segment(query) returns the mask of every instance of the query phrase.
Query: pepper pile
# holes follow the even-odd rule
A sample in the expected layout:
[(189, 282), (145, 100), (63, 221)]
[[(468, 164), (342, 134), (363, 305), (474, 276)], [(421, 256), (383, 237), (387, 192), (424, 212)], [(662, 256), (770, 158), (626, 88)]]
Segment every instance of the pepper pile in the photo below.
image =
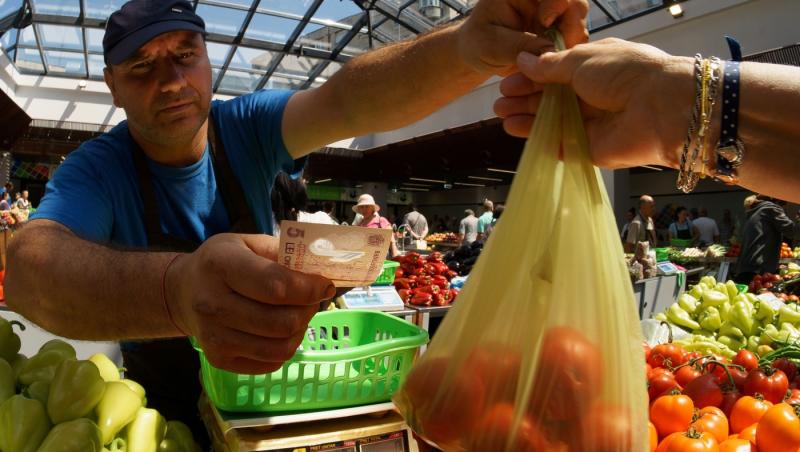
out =
[(168, 422), (154, 409), (147, 408), (144, 388), (136, 382), (121, 378), (118, 367), (104, 354), (95, 354), (87, 360), (77, 360), (74, 348), (62, 340), (52, 340), (44, 344), (35, 355), (29, 358), (19, 352), (22, 342), (11, 326), (22, 324), (0, 318), (0, 452), (99, 452), (103, 451), (150, 452), (195, 452), (200, 450), (187, 426), (177, 421)]
[(800, 306), (796, 303), (786, 303), (781, 299), (755, 295), (751, 293), (740, 293), (735, 282), (717, 283), (713, 277), (705, 277), (687, 293), (682, 294), (665, 312), (656, 315), (655, 318), (669, 323), (691, 333), (690, 337), (676, 341), (688, 351), (695, 351), (720, 355), (730, 359), (740, 350), (744, 349), (764, 355), (773, 351), (773, 343), (786, 343), (800, 340)]
[[(723, 357), (684, 351), (682, 347), (671, 342), (651, 348), (645, 343), (646, 371), (650, 401), (650, 451), (658, 451), (779, 451), (796, 452), (800, 446), (800, 383), (797, 365), (785, 357), (773, 359), (767, 356), (759, 362), (757, 355), (747, 350), (740, 350), (730, 363)], [(792, 352), (800, 357), (800, 348)]]
[(394, 286), (404, 303), (419, 306), (444, 306), (452, 304), (458, 295), (459, 291), (450, 287), (450, 280), (459, 275), (444, 263), (442, 253), (434, 252), (425, 258), (415, 251), (394, 259), (401, 264), (395, 274)]

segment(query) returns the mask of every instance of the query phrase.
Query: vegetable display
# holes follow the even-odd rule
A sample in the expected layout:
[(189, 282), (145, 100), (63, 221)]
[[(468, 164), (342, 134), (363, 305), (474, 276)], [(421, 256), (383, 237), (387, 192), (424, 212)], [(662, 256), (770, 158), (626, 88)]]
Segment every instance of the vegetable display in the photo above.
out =
[[(88, 360), (77, 360), (74, 348), (62, 340), (53, 340), (45, 343), (34, 356), (28, 358), (18, 353), (20, 346), (19, 337), (10, 329), (11, 323), (0, 318), (0, 369), (0, 452), (102, 452), (107, 451), (146, 452), (196, 452), (200, 450), (187, 427), (178, 421), (166, 422), (156, 410), (146, 408), (145, 390), (132, 380), (120, 380), (120, 370), (107, 356), (100, 354), (94, 355)], [(11, 357), (11, 363), (4, 357)]]
[(434, 252), (425, 258), (418, 253), (412, 252), (394, 259), (401, 264), (395, 274), (394, 286), (404, 303), (419, 306), (446, 306), (452, 304), (458, 295), (459, 290), (450, 287), (450, 281), (459, 274), (452, 270), (443, 262), (443, 255), (439, 252)]

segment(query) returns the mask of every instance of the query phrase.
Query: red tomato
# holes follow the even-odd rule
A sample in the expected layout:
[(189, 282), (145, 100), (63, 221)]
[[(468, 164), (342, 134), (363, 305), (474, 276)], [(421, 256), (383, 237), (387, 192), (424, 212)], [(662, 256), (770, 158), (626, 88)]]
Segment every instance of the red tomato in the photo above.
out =
[[(539, 428), (532, 419), (524, 415), (516, 431), (512, 431), (514, 423), (514, 406), (508, 403), (501, 403), (496, 405), (482, 418), (473, 431), (462, 432), (472, 436), (467, 442), (471, 445), (467, 450), (482, 451), (493, 451), (510, 450), (524, 452), (534, 452), (546, 450), (548, 446)], [(507, 441), (512, 441), (513, 437), (513, 444), (506, 450)]]
[(800, 404), (800, 390), (796, 389), (792, 389), (786, 394), (784, 402), (791, 404), (791, 405)]
[(800, 447), (800, 416), (798, 413), (800, 407), (794, 407), (785, 403), (779, 403), (770, 408), (759, 421), (756, 436), (756, 444), (760, 450), (771, 452), (797, 452)]
[(782, 371), (771, 368), (758, 368), (749, 372), (744, 385), (744, 394), (753, 396), (757, 394), (761, 394), (765, 400), (775, 403), (780, 403), (786, 394), (789, 385), (787, 377)]
[(723, 391), (723, 399), (720, 408), (729, 419), (734, 406), (741, 396), (739, 392), (734, 389), (730, 390)]
[(697, 408), (704, 408), (710, 406), (719, 407), (723, 400), (723, 395), (721, 389), (717, 383), (715, 375), (709, 374), (705, 374), (693, 380), (684, 388), (683, 393), (691, 398)]
[(786, 358), (778, 358), (772, 362), (771, 366), (776, 369), (782, 371), (786, 376), (789, 381), (793, 381), (797, 377), (798, 373), (798, 369), (796, 365), (792, 362)]
[(645, 341), (643, 341), (642, 344), (646, 362), (648, 361), (652, 350), (652, 347)]
[(682, 388), (670, 374), (661, 374), (651, 378), (648, 382), (648, 390), (649, 400), (652, 401), (663, 395), (667, 394), (675, 390), (680, 392)]
[(581, 445), (577, 450), (591, 450), (595, 452), (612, 452), (633, 450), (634, 436), (631, 417), (628, 408), (600, 403), (595, 403), (581, 420), (579, 436), (579, 441)]
[(669, 343), (667, 344), (659, 344), (652, 349), (648, 362), (652, 367), (668, 367), (673, 368), (685, 363), (687, 359), (686, 354), (682, 347), (681, 347), (676, 344)]
[(697, 378), (703, 375), (698, 369), (693, 366), (686, 366), (682, 367), (675, 372), (675, 379), (680, 385), (685, 387), (688, 383)]
[(746, 371), (749, 371), (758, 367), (758, 357), (752, 352), (742, 348), (732, 360), (732, 364), (743, 366)]
[[(744, 370), (737, 367), (729, 367), (728, 370), (730, 374), (736, 388), (740, 392), (744, 392), (744, 385), (747, 378), (748, 372)], [(721, 386), (727, 385), (731, 384), (727, 374), (724, 379), (720, 380), (719, 382)]]
[(464, 372), (475, 372), (483, 382), (493, 401), (513, 401), (515, 396), (521, 368), (521, 354), (517, 348), (498, 342), (489, 342), (477, 346), (470, 353), (464, 364)]
[(575, 418), (583, 412), (576, 407), (589, 403), (600, 394), (603, 382), (602, 374), (603, 368), (602, 352), (598, 347), (587, 339), (581, 332), (569, 327), (553, 327), (545, 333), (540, 352), (540, 363), (534, 382), (534, 388), (530, 403), (530, 413), (537, 418), (541, 417), (550, 420), (566, 420)]
[[(427, 360), (423, 360), (412, 368), (403, 387), (403, 391), (414, 410), (415, 418), (419, 421), (418, 430), (428, 439), (443, 446), (450, 444), (457, 439), (465, 432), (471, 431), (484, 410), (485, 390), (483, 383), (475, 373), (459, 372), (452, 376), (451, 382), (446, 380), (449, 362), (445, 357)], [(442, 388), (447, 388), (448, 395), (442, 399), (435, 397), (436, 392)]]
[(707, 361), (704, 365), (705, 372), (713, 374), (716, 377), (717, 381), (728, 381), (727, 373), (725, 371), (729, 364), (728, 360), (723, 357), (716, 357), (715, 359)]
[(673, 378), (674, 380), (674, 375), (672, 371), (668, 369), (658, 367), (660, 368), (652, 368), (652, 369), (648, 374), (648, 380), (662, 374), (667, 375)]

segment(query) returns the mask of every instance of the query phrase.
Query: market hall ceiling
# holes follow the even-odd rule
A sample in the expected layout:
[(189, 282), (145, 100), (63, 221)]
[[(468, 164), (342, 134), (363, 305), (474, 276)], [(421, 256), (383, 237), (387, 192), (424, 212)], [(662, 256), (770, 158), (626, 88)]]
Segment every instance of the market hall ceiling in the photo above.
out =
[[(214, 93), (237, 95), (264, 88), (301, 89), (320, 85), (350, 59), (368, 50), (411, 37), (469, 14), (477, 0), (192, 0), (197, 13), (206, 21), (208, 34), (208, 53), (212, 64)], [(0, 44), (21, 73), (39, 75), (101, 80), (103, 67), (102, 46), (103, 29), (108, 16), (123, 4), (125, 0), (0, 0)], [(663, 0), (591, 0), (588, 24), (592, 32), (663, 8)]]

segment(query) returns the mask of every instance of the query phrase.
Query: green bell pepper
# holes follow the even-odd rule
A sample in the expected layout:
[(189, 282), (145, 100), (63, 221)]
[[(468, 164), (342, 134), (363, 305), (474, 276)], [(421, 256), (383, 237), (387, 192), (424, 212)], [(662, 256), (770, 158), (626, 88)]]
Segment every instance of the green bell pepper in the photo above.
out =
[(12, 367), (5, 359), (0, 358), (0, 404), (1, 404), (16, 394), (16, 381)]
[(728, 336), (734, 338), (743, 340), (745, 337), (744, 333), (739, 328), (735, 326), (730, 322), (723, 322), (718, 332), (718, 336)]
[(51, 420), (57, 424), (86, 416), (93, 411), (102, 398), (105, 390), (105, 384), (97, 368), (93, 363), (84, 360), (80, 361), (69, 359), (63, 361), (58, 367), (52, 381), (47, 406), (47, 410)]
[(695, 285), (690, 289), (689, 294), (695, 298), (696, 299), (701, 300), (703, 294), (704, 288), (699, 285)]
[(713, 306), (719, 306), (729, 301), (727, 294), (716, 290), (708, 290), (703, 293), (702, 297), (701, 308), (705, 308)]
[(146, 394), (145, 389), (138, 383), (132, 380), (128, 379), (121, 379), (120, 381), (126, 385), (130, 389), (136, 393), (142, 400), (142, 406), (146, 407), (147, 403)]
[(107, 444), (111, 442), (116, 435), (128, 424), (134, 420), (138, 411), (142, 406), (142, 398), (125, 384), (119, 381), (107, 381), (105, 384), (105, 391), (102, 398), (95, 409), (97, 419), (102, 435), (103, 444)]
[(787, 322), (788, 323), (782, 323), (781, 326), (780, 333), (784, 333), (784, 332), (788, 334), (787, 340), (783, 342), (796, 342), (800, 337), (800, 330), (793, 325)]
[(190, 429), (182, 422), (173, 420), (167, 423), (167, 429), (165, 438), (159, 446), (158, 452), (200, 452), (201, 450), (199, 446), (194, 439)]
[(718, 342), (724, 345), (733, 351), (737, 351), (745, 347), (746, 343), (742, 340), (738, 338), (733, 338), (729, 336), (719, 336), (717, 339)]
[(101, 452), (103, 448), (100, 431), (96, 424), (87, 418), (79, 418), (56, 425), (48, 434), (42, 443), (37, 452)]
[(775, 341), (782, 342), (786, 342), (788, 338), (789, 333), (786, 331), (779, 331), (773, 324), (768, 324), (763, 330), (760, 336), (759, 345), (772, 345)]
[(126, 429), (126, 452), (156, 452), (159, 446), (165, 437), (166, 429), (166, 423), (164, 419), (156, 410), (142, 407), (137, 412), (136, 418), (130, 423)]
[(753, 305), (755, 307), (755, 311), (753, 315), (754, 318), (765, 323), (772, 323), (775, 317), (779, 312), (768, 303), (761, 300), (757, 300)]
[(754, 353), (757, 351), (759, 345), (761, 345), (758, 336), (750, 336), (747, 341), (746, 349)]
[(9, 321), (1, 317), (0, 318), (0, 358), (4, 359), (9, 362), (15, 358), (21, 347), (21, 341), (18, 335), (13, 330), (14, 324), (24, 331), (25, 327), (23, 324), (17, 321)]
[(103, 353), (97, 353), (88, 358), (88, 360), (96, 365), (103, 380), (107, 382), (112, 381), (120, 381), (120, 370), (116, 364)]
[(15, 379), (18, 379), (22, 366), (28, 361), (28, 357), (23, 354), (18, 353), (15, 358), (8, 362), (11, 366), (14, 373)]
[(722, 324), (722, 320), (719, 311), (716, 307), (708, 307), (700, 313), (698, 319), (699, 323), (703, 329), (710, 331), (715, 332), (720, 328)]
[(779, 308), (779, 317), (778, 324), (790, 323), (795, 326), (800, 325), (800, 306), (795, 303), (787, 303)]
[(59, 350), (70, 356), (74, 357), (76, 356), (76, 352), (73, 346), (66, 342), (62, 340), (58, 339), (52, 339), (41, 346), (38, 352), (43, 352), (51, 350)]
[(755, 332), (755, 325), (753, 317), (753, 310), (751, 305), (746, 301), (740, 301), (735, 302), (729, 317), (729, 321), (743, 332), (745, 336), (752, 336)]
[(43, 405), (47, 406), (47, 401), (49, 396), (50, 388), (50, 383), (45, 381), (36, 381), (25, 388), (24, 393), (27, 397), (38, 400), (43, 403)]
[(28, 386), (35, 381), (51, 381), (55, 375), (56, 369), (65, 359), (75, 359), (75, 351), (59, 347), (52, 347), (46, 350), (41, 349), (38, 353), (29, 359), (22, 365), (18, 378), (19, 383), (24, 386)]
[(126, 452), (127, 446), (125, 440), (122, 438), (117, 437), (108, 445), (108, 449), (104, 447), (103, 452)]
[(729, 301), (733, 301), (733, 298), (729, 296), (729, 293), (727, 287), (725, 283), (719, 282), (713, 288), (713, 289), (722, 294), (723, 294), (727, 297)]
[(721, 319), (722, 317), (723, 323), (729, 321), (732, 310), (732, 304), (730, 302), (726, 302), (719, 306), (718, 307), (720, 314)]
[(678, 303), (673, 303), (668, 309), (666, 313), (668, 321), (674, 325), (682, 327), (689, 330), (689, 331), (699, 329), (700, 327), (699, 323), (693, 320), (689, 314), (678, 305)]
[(699, 301), (691, 295), (687, 293), (683, 293), (678, 299), (678, 303), (680, 307), (690, 314), (694, 314), (697, 310), (699, 306)]
[(0, 405), (0, 449), (4, 452), (36, 452), (39, 446), (50, 431), (51, 425), (44, 406), (39, 401), (26, 398), (21, 395), (15, 395)]

